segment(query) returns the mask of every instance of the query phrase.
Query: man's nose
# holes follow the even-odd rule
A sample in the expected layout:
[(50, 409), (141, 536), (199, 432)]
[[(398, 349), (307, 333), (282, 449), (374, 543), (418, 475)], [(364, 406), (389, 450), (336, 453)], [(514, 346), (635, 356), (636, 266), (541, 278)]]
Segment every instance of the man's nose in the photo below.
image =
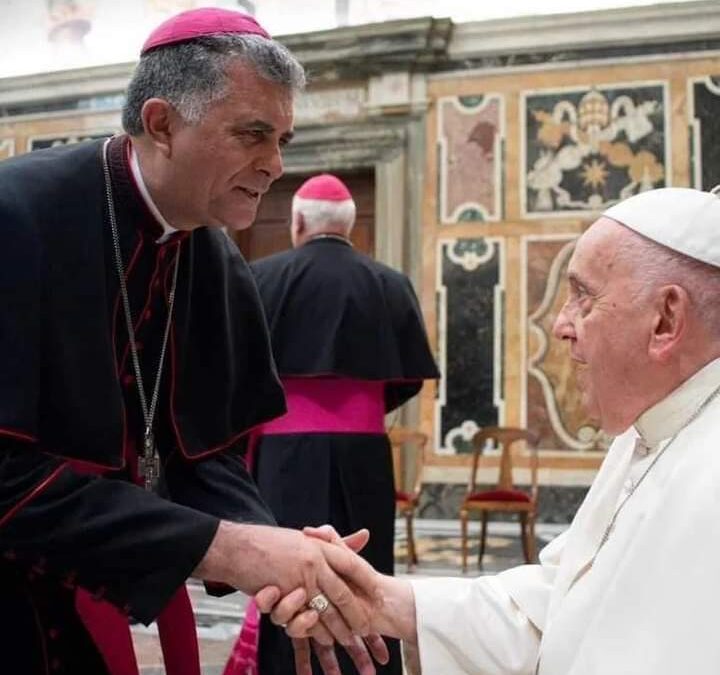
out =
[(261, 156), (256, 163), (256, 168), (265, 173), (274, 181), (282, 175), (284, 170), (284, 166), (281, 148), (279, 145), (275, 145)]
[(574, 326), (567, 310), (567, 303), (564, 304), (553, 325), (552, 331), (554, 336), (559, 339), (575, 339), (575, 333)]

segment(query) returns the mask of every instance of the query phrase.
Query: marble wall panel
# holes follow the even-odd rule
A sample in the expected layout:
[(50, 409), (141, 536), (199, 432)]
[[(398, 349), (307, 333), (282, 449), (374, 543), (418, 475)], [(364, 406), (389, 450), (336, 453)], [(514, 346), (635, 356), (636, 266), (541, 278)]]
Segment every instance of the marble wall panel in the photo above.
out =
[(504, 136), (504, 99), (496, 93), (487, 95), (442, 97), (438, 101), (438, 191), (439, 221), (446, 224), (469, 221), (499, 221), (502, 217), (502, 177)]
[(688, 109), (691, 141), (691, 173), (693, 186), (699, 189), (709, 190), (720, 183), (720, 105), (720, 76), (708, 76), (699, 78), (694, 78), (689, 81)]
[(504, 394), (502, 389), (504, 278), (504, 241), (499, 238), (439, 239), (437, 262), (438, 354), (442, 373), (436, 404), (435, 447), (440, 454), (465, 453), (471, 451), (470, 440), (480, 426), (503, 424), (504, 415)]
[(0, 161), (9, 158), (15, 154), (15, 143), (13, 139), (0, 139)]
[(522, 92), (523, 140), (524, 144), (521, 193), (523, 214), (528, 217), (542, 217), (549, 214), (568, 215), (599, 211), (616, 202), (639, 192), (670, 184), (669, 111), (667, 87), (666, 83), (627, 83), (614, 85), (571, 89)]
[(540, 434), (540, 449), (584, 451), (606, 448), (608, 440), (588, 418), (582, 407), (580, 392), (575, 381), (573, 363), (569, 357), (567, 345), (552, 336), (552, 327), (567, 295), (565, 280), (567, 265), (572, 254), (576, 238), (574, 234), (556, 234), (523, 237), (522, 246), (524, 309), (526, 328), (526, 364), (524, 402), (524, 425)]

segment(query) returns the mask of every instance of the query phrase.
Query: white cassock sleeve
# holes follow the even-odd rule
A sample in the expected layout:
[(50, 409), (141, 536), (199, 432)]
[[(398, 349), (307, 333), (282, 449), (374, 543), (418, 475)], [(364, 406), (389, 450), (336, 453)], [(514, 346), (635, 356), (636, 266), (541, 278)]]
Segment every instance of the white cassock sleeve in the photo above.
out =
[(532, 675), (535, 671), (539, 645), (556, 572), (566, 536), (561, 535), (541, 551), (540, 564), (519, 566), (497, 575), (474, 578), (428, 578), (411, 581), (415, 597), (419, 655), (423, 675)]

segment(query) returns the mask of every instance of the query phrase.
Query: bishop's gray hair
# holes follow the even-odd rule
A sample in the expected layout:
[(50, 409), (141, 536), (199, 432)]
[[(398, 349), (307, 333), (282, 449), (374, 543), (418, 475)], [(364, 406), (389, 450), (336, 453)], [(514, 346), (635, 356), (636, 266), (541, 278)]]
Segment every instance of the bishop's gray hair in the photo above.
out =
[(198, 38), (188, 42), (157, 48), (142, 56), (128, 86), (126, 101), (122, 113), (122, 125), (127, 133), (136, 136), (144, 133), (141, 115), (142, 106), (149, 98), (160, 98), (169, 102), (188, 124), (198, 124), (209, 106), (227, 95), (227, 69), (234, 60), (239, 59), (254, 68), (261, 77), (294, 91), (302, 90), (306, 82), (303, 68), (293, 55), (280, 43), (257, 35), (221, 33), (216, 35)]

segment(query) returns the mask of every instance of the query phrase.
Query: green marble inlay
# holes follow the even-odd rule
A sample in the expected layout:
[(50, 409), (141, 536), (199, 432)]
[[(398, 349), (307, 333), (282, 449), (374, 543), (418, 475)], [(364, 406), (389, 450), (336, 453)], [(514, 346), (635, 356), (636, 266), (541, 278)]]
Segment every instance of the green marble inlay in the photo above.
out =
[(482, 212), (475, 208), (467, 208), (462, 211), (459, 216), (458, 219), (459, 222), (484, 222), (484, 217)]
[(469, 108), (473, 108), (477, 107), (483, 103), (485, 97), (482, 95), (473, 95), (471, 96), (459, 96), (458, 99), (459, 103), (464, 107)]

